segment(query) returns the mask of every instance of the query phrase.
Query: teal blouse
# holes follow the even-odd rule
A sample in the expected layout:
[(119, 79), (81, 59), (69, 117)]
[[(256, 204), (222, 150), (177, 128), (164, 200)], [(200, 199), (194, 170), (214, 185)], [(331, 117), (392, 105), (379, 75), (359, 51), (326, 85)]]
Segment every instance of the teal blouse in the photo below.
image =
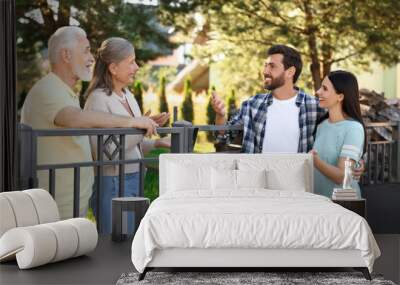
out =
[[(334, 123), (330, 123), (328, 118), (318, 125), (315, 141), (313, 148), (317, 151), (320, 158), (327, 163), (336, 166), (340, 157), (348, 157), (358, 162), (362, 155), (365, 136), (363, 126), (358, 122), (354, 120), (345, 120)], [(314, 167), (314, 192), (328, 197), (332, 196), (333, 189), (341, 187), (341, 185), (337, 185)], [(355, 180), (352, 186), (356, 191), (359, 198), (361, 197), (359, 185)]]

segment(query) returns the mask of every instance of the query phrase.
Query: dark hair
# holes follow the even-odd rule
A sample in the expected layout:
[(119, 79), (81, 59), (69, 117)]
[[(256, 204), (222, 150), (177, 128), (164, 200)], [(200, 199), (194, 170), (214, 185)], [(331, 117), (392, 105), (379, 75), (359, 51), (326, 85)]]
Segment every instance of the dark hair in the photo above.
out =
[(269, 56), (275, 54), (282, 54), (283, 56), (283, 63), (285, 70), (291, 67), (295, 67), (295, 73), (293, 79), (293, 83), (297, 83), (296, 82), (301, 73), (302, 69), (302, 62), (300, 53), (296, 50), (295, 49), (285, 45), (275, 45), (271, 47), (270, 47), (268, 51), (267, 52), (267, 56)]
[[(337, 94), (343, 94), (344, 96), (342, 107), (343, 112), (348, 116), (357, 121), (363, 126), (364, 132), (364, 144), (363, 153), (365, 153), (367, 145), (366, 144), (366, 130), (365, 125), (362, 118), (359, 99), (359, 88), (356, 76), (349, 72), (340, 70), (330, 72), (327, 76), (331, 82)], [(328, 117), (326, 114), (320, 121), (320, 122)]]

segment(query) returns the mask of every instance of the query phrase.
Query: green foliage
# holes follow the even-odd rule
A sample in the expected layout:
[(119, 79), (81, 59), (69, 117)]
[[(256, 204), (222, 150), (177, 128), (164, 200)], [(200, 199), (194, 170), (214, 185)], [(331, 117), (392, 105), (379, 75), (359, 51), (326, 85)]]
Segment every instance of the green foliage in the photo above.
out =
[(142, 83), (139, 81), (135, 81), (133, 88), (133, 94), (138, 104), (141, 111), (144, 112), (143, 107), (143, 90)]
[[(160, 79), (159, 86), (159, 90), (158, 94), (160, 102), (159, 107), (160, 114), (161, 113), (165, 112), (168, 113), (169, 111), (169, 110), (166, 93), (166, 80), (165, 76), (161, 76)], [(165, 127), (169, 126), (169, 122), (170, 124), (169, 119), (164, 126)], [(160, 134), (161, 137), (167, 136), (167, 134)]]
[[(212, 40), (202, 47), (204, 56), (211, 62), (223, 67), (222, 71), (231, 77), (236, 90), (242, 93), (246, 88), (238, 88), (239, 78), (242, 83), (253, 82), (259, 75), (262, 68), (262, 62), (265, 58), (265, 52), (272, 44), (282, 44), (291, 45), (298, 49), (302, 55), (304, 62), (302, 84), (318, 89), (323, 78), (329, 73), (333, 66), (338, 68), (349, 67), (366, 69), (372, 60), (377, 60), (388, 65), (392, 65), (400, 60), (400, 1), (396, 0), (383, 1), (379, 0), (364, 1), (332, 0), (319, 1), (257, 0), (234, 0), (230, 1), (220, 0), (209, 1), (197, 0), (188, 0), (183, 3), (179, 1), (163, 1), (164, 13), (162, 20), (168, 23), (176, 22), (183, 31), (191, 32), (191, 25), (184, 25), (195, 15), (204, 14), (206, 25), (212, 33)], [(254, 85), (254, 92), (259, 89), (258, 85)], [(257, 63), (258, 71), (254, 68), (253, 63)], [(224, 60), (215, 60), (216, 55)], [(223, 79), (222, 86), (228, 81)], [(254, 95), (253, 91), (246, 96)]]
[[(152, 201), (159, 196), (159, 181), (158, 162), (153, 162), (155, 163), (149, 163), (147, 166), (147, 170), (144, 183), (144, 196), (148, 198)], [(162, 148), (158, 148), (153, 150), (145, 156), (147, 157), (145, 158), (155, 158), (159, 157), (160, 154), (169, 152), (169, 149)]]
[(229, 97), (228, 98), (227, 102), (228, 120), (235, 114), (237, 110), (237, 106), (236, 99), (235, 90), (233, 89), (231, 89), (231, 93)]
[(58, 27), (69, 25), (78, 25), (86, 31), (93, 52), (99, 47), (102, 41), (110, 37), (123, 37), (132, 42), (134, 46), (137, 60), (142, 63), (161, 55), (169, 54), (176, 45), (169, 40), (171, 35), (168, 29), (160, 24), (158, 7), (154, 6), (134, 4), (119, 0), (85, 1), (77, 0), (60, 1), (38, 0), (16, 0), (17, 29), (17, 53), (20, 64), (30, 66), (31, 68), (18, 69), (18, 80), (25, 84), (21, 89), (30, 89), (30, 85), (42, 75), (37, 71), (35, 78), (30, 77), (29, 82), (22, 82), (29, 70), (39, 70), (34, 60), (38, 54), (46, 52), (47, 42), (50, 36)]
[(193, 104), (192, 95), (191, 80), (190, 78), (186, 78), (184, 84), (184, 100), (182, 104), (182, 118), (187, 121), (192, 122), (194, 121), (194, 117)]
[[(159, 109), (160, 113), (165, 112), (169, 112), (169, 110), (166, 93), (166, 79), (163, 75), (162, 77), (160, 77), (159, 87), (159, 91), (158, 93), (160, 102)], [(170, 122), (167, 122), (167, 126), (169, 123)]]
[[(216, 114), (212, 107), (211, 101), (212, 99), (212, 92), (216, 91), (214, 86), (212, 86), (209, 91), (208, 94), (209, 97), (207, 107), (207, 124), (210, 125), (214, 125), (215, 123)], [(214, 141), (214, 136), (213, 132), (207, 132), (207, 140), (211, 142)]]
[(152, 168), (148, 168), (146, 174), (145, 178), (144, 191), (144, 195), (145, 197), (150, 199), (151, 202), (159, 196), (159, 174), (157, 169)]
[(86, 218), (92, 222), (96, 224), (96, 218), (94, 214), (94, 212), (92, 208), (89, 208), (86, 215)]

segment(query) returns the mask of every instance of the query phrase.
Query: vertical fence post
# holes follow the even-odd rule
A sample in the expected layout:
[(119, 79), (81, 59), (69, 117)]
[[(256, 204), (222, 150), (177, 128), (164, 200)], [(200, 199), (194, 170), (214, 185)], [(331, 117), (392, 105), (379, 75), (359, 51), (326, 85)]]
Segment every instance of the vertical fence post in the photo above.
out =
[(18, 159), (19, 163), (18, 174), (18, 189), (23, 190), (23, 189), (36, 188), (38, 187), (38, 181), (36, 168), (37, 166), (37, 137), (34, 130), (30, 126), (22, 124), (18, 124)]
[(171, 136), (171, 153), (188, 153), (189, 151), (188, 145), (189, 137), (188, 139), (189, 135), (188, 127), (190, 127), (193, 125), (189, 122), (185, 121), (177, 121), (172, 124), (172, 127), (182, 128), (180, 129), (183, 130), (178, 133), (173, 133)]
[(174, 106), (173, 109), (173, 123), (175, 123), (177, 121), (178, 117), (178, 110), (177, 106)]
[(396, 179), (397, 182), (400, 182), (400, 121), (398, 121), (396, 126), (393, 126), (393, 137), (395, 140), (395, 154), (394, 159), (395, 157), (395, 164), (394, 162), (395, 167)]
[(74, 180), (73, 199), (73, 217), (75, 218), (80, 216), (80, 167), (74, 167)]
[(103, 176), (103, 150), (104, 136), (102, 135), (98, 135), (97, 140), (97, 160), (99, 163), (96, 170), (97, 174), (97, 189), (94, 191), (97, 191), (96, 196), (97, 197), (96, 204), (96, 216), (97, 228), (100, 234), (102, 229), (101, 224), (101, 217), (100, 213), (101, 203), (101, 196), (103, 185), (102, 186)]
[(145, 172), (146, 170), (144, 160), (142, 160), (139, 164), (139, 197), (144, 197), (144, 186)]
[[(119, 197), (124, 197), (125, 187), (125, 163), (121, 163), (120, 165), (119, 163)], [(123, 134), (122, 133), (119, 137), (120, 148), (119, 155), (119, 160), (125, 160), (125, 135)]]

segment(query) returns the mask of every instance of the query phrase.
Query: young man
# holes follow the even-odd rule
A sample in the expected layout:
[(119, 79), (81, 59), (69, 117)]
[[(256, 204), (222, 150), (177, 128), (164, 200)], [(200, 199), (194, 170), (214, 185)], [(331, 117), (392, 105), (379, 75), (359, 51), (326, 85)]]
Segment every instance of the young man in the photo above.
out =
[[(51, 37), (48, 44), (51, 72), (37, 82), (29, 92), (22, 109), (21, 118), (21, 123), (26, 124), (36, 129), (81, 128), (105, 128), (122, 127), (147, 129), (147, 135), (155, 134), (157, 126), (165, 123), (168, 118), (168, 114), (151, 117), (139, 117), (135, 118), (108, 114), (103, 112), (84, 111), (80, 108), (78, 95), (72, 90), (79, 80), (90, 81), (92, 76), (91, 67), (94, 61), (85, 31), (78, 27), (72, 26), (66, 26), (58, 29)], [(92, 160), (89, 138), (84, 136), (73, 137), (69, 136), (62, 137), (41, 137), (38, 141), (38, 164), (73, 163)], [(56, 171), (56, 185), (55, 198), (62, 218), (72, 217), (73, 197), (73, 169), (61, 169)], [(81, 169), (80, 194), (80, 209), (81, 215), (85, 214), (92, 191), (93, 177), (93, 169), (85, 166)], [(48, 189), (48, 172), (38, 171), (39, 183), (40, 188)]]
[[(298, 89), (295, 84), (301, 73), (302, 67), (301, 55), (293, 48), (283, 45), (275, 45), (269, 49), (263, 72), (264, 78), (264, 87), (268, 91), (264, 94), (258, 94), (245, 101), (238, 112), (227, 124), (229, 125), (244, 124), (242, 151), (246, 153), (287, 152), (309, 152), (312, 148), (314, 140), (313, 134), (317, 121), (326, 111), (318, 107), (317, 99)], [(218, 96), (213, 95), (212, 105), (216, 115), (216, 125), (226, 124), (226, 108), (222, 100)]]

